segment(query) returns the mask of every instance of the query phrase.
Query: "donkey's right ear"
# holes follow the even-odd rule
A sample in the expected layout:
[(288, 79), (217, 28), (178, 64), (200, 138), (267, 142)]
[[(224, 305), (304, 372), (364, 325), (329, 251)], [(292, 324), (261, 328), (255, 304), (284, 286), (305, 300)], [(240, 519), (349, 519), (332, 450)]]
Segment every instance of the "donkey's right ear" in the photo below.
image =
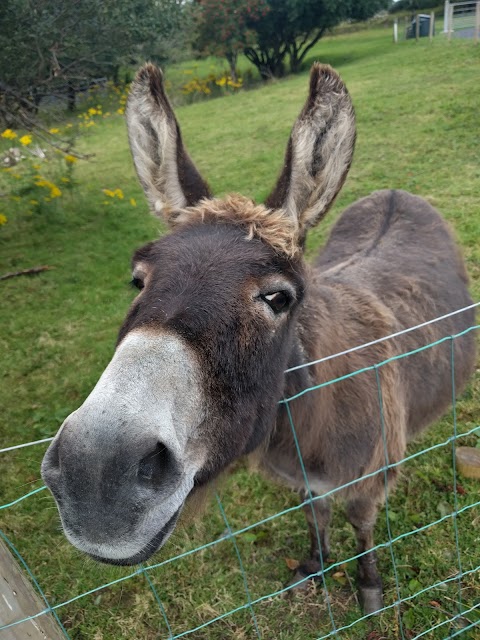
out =
[(203, 180), (184, 147), (179, 126), (170, 103), (166, 95), (161, 71), (152, 64), (147, 64), (138, 71), (133, 82), (127, 104), (126, 113), (130, 147), (137, 173), (153, 212), (157, 215), (164, 215), (168, 220), (168, 212), (197, 204), (203, 198), (212, 196), (207, 183)]

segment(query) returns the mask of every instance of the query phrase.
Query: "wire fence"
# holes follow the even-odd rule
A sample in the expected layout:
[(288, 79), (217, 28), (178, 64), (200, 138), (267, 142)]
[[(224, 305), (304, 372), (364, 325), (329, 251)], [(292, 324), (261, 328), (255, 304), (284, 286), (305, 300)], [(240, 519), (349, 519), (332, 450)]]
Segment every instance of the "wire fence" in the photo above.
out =
[[(151, 637), (174, 640), (188, 636), (194, 637), (204, 629), (208, 634), (212, 626), (243, 612), (250, 615), (249, 633), (237, 637), (266, 638), (275, 637), (263, 630), (258, 618), (258, 607), (265, 602), (270, 603), (313, 576), (319, 579), (321, 590), (315, 597), (323, 599), (325, 618), (320, 632), (315, 637), (319, 640), (330, 638), (364, 638), (361, 623), (386, 612), (393, 612), (397, 627), (386, 636), (368, 635), (373, 640), (384, 637), (416, 640), (430, 634), (432, 638), (452, 638), (462, 635), (467, 638), (478, 638), (480, 622), (480, 584), (476, 582), (480, 574), (480, 539), (466, 550), (461, 548), (462, 536), (473, 528), (480, 530), (478, 490), (470, 492), (468, 500), (463, 499), (465, 490), (460, 491), (457, 479), (456, 458), (456, 443), (480, 436), (480, 427), (477, 421), (471, 429), (459, 428), (455, 395), (455, 375), (454, 344), (456, 340), (480, 327), (476, 323), (460, 333), (448, 336), (335, 379), (305, 389), (293, 396), (280, 400), (287, 410), (306, 489), (306, 499), (301, 503), (285, 508), (242, 527), (232, 526), (221, 498), (216, 494), (216, 504), (225, 527), (223, 534), (206, 543), (150, 565), (141, 565), (122, 576), (56, 603), (49, 602), (39, 582), (13, 542), (0, 529), (0, 536), (24, 568), (45, 605), (41, 611), (0, 626), (0, 636), (9, 629), (48, 614), (53, 615), (66, 638), (72, 638), (62, 620), (62, 611), (72, 604), (98, 594), (108, 588), (139, 577), (144, 579), (159, 609), (164, 632)], [(319, 532), (313, 507), (315, 501), (334, 496), (349, 487), (376, 475), (382, 475), (385, 483), (385, 504), (386, 538), (374, 546), (375, 551), (384, 551), (389, 555), (391, 566), (392, 597), (377, 614), (351, 616), (348, 620), (336, 609), (331, 577), (366, 553), (352, 554), (322, 566), (320, 573), (302, 578), (298, 582), (254, 597), (250, 584), (254, 576), (247, 574), (240, 544), (242, 538), (264, 526), (310, 505), (315, 518), (317, 537)], [(369, 371), (375, 375), (385, 457), (385, 464), (377, 470), (317, 497), (311, 489), (290, 408), (292, 402), (304, 395)], [(387, 453), (380, 370), (390, 363), (442, 345), (450, 345), (452, 392), (452, 409), (449, 435), (407, 456), (399, 462), (389, 462)], [(179, 631), (171, 620), (154, 577), (160, 569), (173, 566), (180, 561), (213, 549), (227, 542), (232, 543), (240, 575), (244, 597), (242, 603), (186, 629)], [(450, 449), (452, 477), (453, 509), (443, 509), (439, 517), (400, 533), (393, 532), (394, 519), (388, 492), (388, 474), (391, 469), (402, 468), (415, 459), (432, 454), (446, 448)], [(455, 562), (443, 577), (425, 586), (414, 580), (410, 582), (406, 593), (400, 570), (404, 562), (401, 543), (411, 539), (419, 540), (422, 533), (428, 535), (443, 525), (451, 525), (450, 542)], [(430, 607), (440, 609), (438, 618), (419, 631), (412, 632), (406, 616), (406, 605), (417, 602), (421, 595), (435, 593), (454, 586), (456, 595), (451, 598), (455, 610), (445, 611), (436, 600), (430, 600)], [(301, 366), (310, 366), (415, 330), (480, 305), (476, 303), (471, 306), (381, 339)], [(41, 486), (0, 506), (0, 512), (13, 509), (26, 500), (34, 500), (47, 487)], [(20, 444), (0, 449), (1, 454), (47, 443), (52, 437)], [(285, 638), (302, 637), (286, 633)], [(233, 633), (217, 637), (236, 637)], [(465, 589), (465, 581), (469, 581), (470, 587)]]

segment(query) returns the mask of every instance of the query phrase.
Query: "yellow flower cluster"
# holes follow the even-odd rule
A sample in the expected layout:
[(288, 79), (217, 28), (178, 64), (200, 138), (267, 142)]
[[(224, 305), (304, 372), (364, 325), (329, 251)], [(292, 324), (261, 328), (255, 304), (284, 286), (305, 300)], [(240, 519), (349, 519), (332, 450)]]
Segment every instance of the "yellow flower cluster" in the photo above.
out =
[(64, 157), (64, 158), (68, 165), (69, 164), (73, 164), (77, 162), (78, 161), (77, 157), (74, 156), (70, 154), (66, 154)]
[(103, 116), (103, 113), (101, 105), (96, 105), (96, 107), (89, 107), (87, 111), (77, 116), (80, 119), (84, 121), (79, 124), (80, 128), (85, 127), (88, 128), (95, 125), (94, 116)]
[(8, 220), (6, 216), (2, 214), (0, 214), (0, 226), (5, 224), (7, 221)]
[(39, 187), (44, 187), (50, 190), (50, 197), (45, 197), (45, 202), (55, 198), (60, 197), (62, 194), (61, 190), (53, 183), (47, 180), (39, 175), (35, 175), (35, 185)]
[(117, 197), (119, 199), (123, 199), (124, 197), (123, 191), (119, 188), (118, 188), (114, 190), (106, 189), (102, 189), (103, 193), (108, 197), (113, 198)]
[(216, 84), (221, 87), (226, 86), (231, 87), (237, 89), (237, 88), (241, 88), (243, 84), (243, 82), (242, 78), (239, 78), (238, 81), (234, 81), (230, 75), (225, 75), (215, 81)]
[(2, 132), (1, 137), (5, 139), (12, 140), (16, 138), (18, 136), (17, 135), (14, 131), (10, 129), (6, 129), (6, 130)]
[[(181, 90), (184, 95), (210, 95), (215, 86), (229, 88), (234, 90), (239, 89), (243, 86), (243, 81), (240, 77), (237, 81), (233, 80), (231, 76), (227, 74), (222, 74), (220, 77), (212, 73), (205, 78), (193, 78), (182, 86)], [(192, 72), (184, 69), (183, 73), (187, 74)]]
[[(102, 189), (103, 194), (112, 200), (107, 200), (103, 201), (103, 205), (108, 205), (112, 204), (113, 199), (117, 198), (118, 199), (123, 200), (125, 196), (122, 189), (118, 188), (113, 190), (109, 189)], [(138, 202), (132, 197), (128, 199), (131, 206), (136, 207)]]
[[(8, 128), (0, 134), (1, 137), (5, 139), (12, 140), (16, 139), (17, 138), (17, 134), (12, 130)], [(19, 138), (19, 142), (23, 145), (26, 146), (32, 143), (32, 135), (30, 134), (26, 134)]]
[(198, 94), (209, 95), (213, 92), (210, 85), (215, 81), (215, 76), (208, 76), (206, 79), (194, 78), (182, 86), (181, 90), (184, 95)]
[(19, 142), (23, 145), (26, 146), (32, 143), (32, 135), (28, 134), (25, 134), (25, 135), (19, 138)]

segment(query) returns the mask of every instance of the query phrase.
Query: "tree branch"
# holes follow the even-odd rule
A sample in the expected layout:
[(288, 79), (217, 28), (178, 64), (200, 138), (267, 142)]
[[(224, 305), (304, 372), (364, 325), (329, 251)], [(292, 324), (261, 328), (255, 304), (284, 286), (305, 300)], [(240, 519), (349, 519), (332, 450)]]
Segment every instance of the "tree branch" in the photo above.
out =
[(32, 275), (40, 273), (46, 271), (54, 269), (54, 267), (46, 265), (42, 265), (44, 266), (39, 266), (14, 272), (9, 272), (5, 274), (0, 276), (0, 281), (6, 280), (12, 278), (19, 276), (26, 275)]
[(311, 41), (304, 49), (298, 58), (298, 63), (302, 63), (305, 57), (308, 52), (321, 38), (324, 34), (326, 30), (326, 28), (324, 27), (319, 29), (319, 30), (315, 36)]

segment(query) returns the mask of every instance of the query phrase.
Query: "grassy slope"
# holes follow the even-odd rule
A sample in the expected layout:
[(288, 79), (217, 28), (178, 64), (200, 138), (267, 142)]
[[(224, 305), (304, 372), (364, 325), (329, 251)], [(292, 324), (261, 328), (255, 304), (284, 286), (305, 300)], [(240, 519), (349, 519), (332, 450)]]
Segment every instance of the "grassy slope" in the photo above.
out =
[[(33, 279), (19, 278), (2, 283), (2, 366), (0, 446), (53, 435), (62, 419), (83, 401), (111, 356), (116, 331), (133, 295), (127, 287), (131, 250), (156, 235), (161, 225), (147, 215), (131, 166), (123, 120), (117, 116), (88, 131), (84, 149), (97, 155), (93, 162), (77, 167), (78, 189), (46, 217), (24, 219), (5, 226), (0, 235), (0, 272), (46, 262), (56, 269)], [(325, 226), (311, 233), (308, 244), (309, 256), (323, 242), (328, 226), (345, 205), (377, 188), (400, 187), (425, 196), (451, 220), (464, 249), (475, 299), (480, 299), (480, 247), (478, 135), (480, 49), (467, 42), (403, 43), (394, 48), (388, 32), (376, 31), (324, 39), (311, 57), (337, 66), (352, 93), (358, 116), (358, 145), (350, 177)], [(307, 92), (305, 74), (255, 90), (178, 109), (179, 118), (190, 150), (217, 194), (235, 190), (262, 200), (276, 177), (291, 124)], [(60, 535), (52, 499), (44, 493), (0, 514), (2, 527), (17, 544), (53, 602), (59, 602), (128, 572), (87, 563)], [(224, 542), (152, 573), (175, 633), (179, 633), (246, 602), (233, 544)], [(142, 577), (137, 577), (59, 611), (73, 639), (166, 638), (165, 626)], [(284, 558), (302, 558), (308, 548), (302, 513), (294, 512), (259, 527), (238, 540), (254, 599), (281, 587), (289, 575)], [(393, 536), (434, 520), (453, 504), (449, 447), (411, 462), (390, 505)], [(452, 525), (449, 521), (394, 545), (403, 597), (453, 574), (456, 564)], [(255, 608), (264, 638), (303, 640), (319, 637), (331, 629), (320, 589), (299, 601), (269, 599)], [(251, 474), (241, 464), (236, 474), (228, 476), (221, 494), (233, 529), (297, 504), (295, 496)], [(2, 456), (0, 480), (1, 501), (12, 499), (36, 485), (43, 446)], [(434, 590), (401, 608), (405, 626), (417, 634), (445, 618), (442, 610), (456, 613), (457, 587)], [(226, 528), (213, 503), (202, 523), (177, 532), (157, 561), (215, 538)], [(462, 560), (466, 569), (480, 564), (479, 508), (459, 517)], [(254, 638), (248, 612), (240, 612), (193, 635), (196, 639)], [(342, 575), (328, 580), (336, 623), (347, 624), (359, 616), (354, 594)], [(398, 638), (398, 619), (391, 611), (368, 623), (359, 623), (340, 637), (365, 638), (371, 630), (386, 638)], [(353, 538), (339, 511), (335, 516), (332, 539), (333, 556), (337, 561), (354, 554)], [(478, 419), (479, 377), (458, 405), (459, 429), (471, 428)], [(395, 600), (395, 582), (388, 550), (380, 553), (388, 605)], [(412, 452), (445, 438), (452, 432), (448, 416), (428, 433)], [(470, 606), (478, 596), (479, 578), (470, 576), (464, 582), (462, 597)], [(479, 484), (461, 480), (466, 494), (459, 496), (459, 506), (476, 502)], [(100, 189), (122, 187), (128, 198), (106, 206)], [(387, 539), (385, 516), (379, 519), (377, 541)], [(423, 637), (445, 638), (447, 626)], [(351, 563), (343, 569), (352, 578), (355, 569)], [(127, 201), (132, 195), (140, 204), (135, 208)]]

